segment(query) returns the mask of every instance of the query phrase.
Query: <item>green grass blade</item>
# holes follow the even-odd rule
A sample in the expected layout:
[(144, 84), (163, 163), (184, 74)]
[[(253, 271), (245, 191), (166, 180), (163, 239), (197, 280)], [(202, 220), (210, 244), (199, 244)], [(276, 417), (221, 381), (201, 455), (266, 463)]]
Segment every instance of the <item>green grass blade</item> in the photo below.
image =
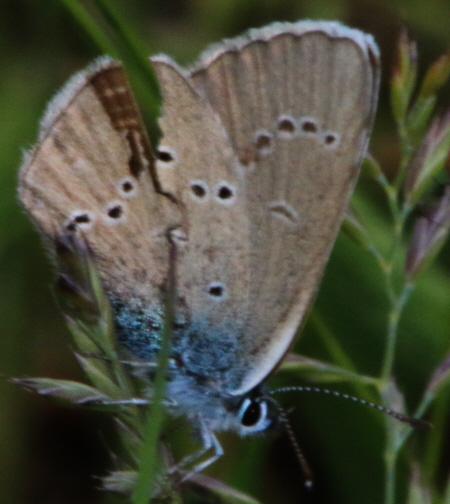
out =
[(105, 35), (104, 31), (100, 28), (98, 23), (85, 7), (77, 0), (60, 0), (66, 7), (77, 21), (92, 38), (95, 43), (103, 53), (106, 53), (114, 57), (118, 57), (118, 53), (108, 36)]

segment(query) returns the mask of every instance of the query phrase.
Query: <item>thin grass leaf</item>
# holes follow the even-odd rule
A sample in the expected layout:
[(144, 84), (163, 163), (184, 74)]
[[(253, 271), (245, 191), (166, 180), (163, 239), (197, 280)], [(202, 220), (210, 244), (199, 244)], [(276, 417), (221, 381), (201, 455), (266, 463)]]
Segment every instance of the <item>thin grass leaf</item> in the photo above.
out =
[(444, 117), (435, 119), (422, 142), (412, 157), (404, 186), (405, 197), (409, 206), (414, 207), (432, 184), (435, 178), (443, 169), (449, 154), (450, 148), (450, 110)]
[(137, 475), (136, 471), (128, 470), (130, 471), (115, 471), (111, 472), (108, 476), (102, 478), (102, 486), (104, 490), (111, 491), (123, 494), (123, 495), (130, 496), (135, 486)]
[[(137, 475), (137, 471), (127, 470), (120, 471), (114, 471), (102, 479), (102, 486), (104, 490), (115, 492), (129, 497), (133, 492), (136, 485)], [(177, 491), (173, 490), (171, 485), (162, 485), (157, 492), (158, 495), (152, 498), (150, 502), (147, 498), (147, 503), (156, 504), (183, 504), (183, 500)]]
[[(56, 245), (56, 260), (59, 273), (56, 290), (61, 309), (65, 315), (67, 324), (71, 332), (80, 354), (97, 354), (105, 359), (103, 363), (100, 357), (97, 361), (98, 373), (109, 377), (122, 391), (122, 397), (132, 397), (134, 392), (128, 376), (120, 362), (117, 354), (115, 332), (113, 326), (111, 308), (107, 298), (103, 291), (92, 253), (84, 238), (69, 234), (59, 236)], [(65, 279), (61, 285), (61, 278)]]
[(365, 249), (369, 251), (372, 247), (371, 241), (366, 229), (360, 222), (360, 221), (357, 217), (353, 208), (349, 208), (344, 217), (341, 227), (341, 231), (355, 243)]
[(99, 22), (78, 0), (61, 0), (73, 16), (91, 37), (98, 47), (101, 53), (107, 54), (131, 67), (132, 71), (129, 76), (133, 88), (139, 99), (140, 108), (144, 118), (152, 144), (157, 145), (161, 134), (156, 119), (160, 114), (160, 107), (161, 99), (158, 82), (149, 61), (147, 50), (126, 20), (126, 16), (122, 13), (110, 2), (103, 0), (93, 0), (99, 12), (104, 16), (106, 22), (116, 39), (115, 41), (106, 35)]
[(447, 53), (439, 57), (428, 69), (422, 83), (418, 98), (420, 99), (427, 98), (436, 94), (447, 82), (450, 76), (450, 51), (447, 51)]
[(101, 348), (95, 343), (89, 332), (86, 327), (77, 320), (73, 319), (68, 316), (64, 316), (66, 326), (67, 326), (74, 342), (75, 346), (80, 353), (85, 354), (102, 354)]
[(397, 59), (392, 73), (391, 82), (391, 108), (398, 124), (403, 125), (405, 121), (412, 94), (417, 80), (417, 47), (415, 43), (409, 39), (407, 32), (403, 29), (400, 33), (397, 46)]
[(85, 30), (91, 37), (96, 45), (100, 48), (101, 52), (108, 54), (114, 57), (119, 57), (118, 52), (114, 46), (101, 28), (96, 20), (82, 4), (79, 0), (60, 0), (62, 4), (64, 4), (74, 18)]
[(426, 98), (418, 99), (414, 102), (407, 117), (406, 127), (411, 144), (416, 145), (423, 136), (425, 132), (436, 105), (437, 97), (435, 96), (431, 96)]
[(86, 358), (75, 352), (75, 356), (89, 379), (96, 388), (112, 399), (124, 399), (123, 391), (111, 378), (110, 373), (103, 373), (99, 366), (99, 359)]
[(377, 385), (377, 380), (371, 377), (360, 374), (335, 365), (314, 359), (309, 358), (296, 354), (288, 354), (283, 361), (280, 367), (280, 372), (288, 372), (295, 373), (305, 379), (317, 382), (346, 382), (359, 383), (367, 385)]
[(50, 396), (65, 400), (77, 405), (90, 404), (101, 404), (102, 402), (111, 401), (111, 398), (98, 389), (81, 383), (69, 380), (64, 380), (45, 378), (16, 378), (12, 381), (29, 390), (44, 396)]
[(126, 421), (122, 421), (121, 418), (115, 417), (114, 422), (120, 435), (124, 449), (125, 449), (130, 459), (133, 464), (133, 467), (137, 467), (139, 462), (138, 455), (141, 449), (142, 443), (142, 439), (139, 433), (141, 428), (138, 429), (134, 426), (130, 426)]
[(426, 388), (426, 392), (435, 395), (441, 387), (448, 385), (450, 382), (450, 354), (448, 354), (444, 360), (438, 366), (433, 373), (428, 383)]
[(367, 176), (380, 183), (380, 185), (385, 186), (389, 184), (383, 172), (379, 163), (373, 156), (368, 153), (365, 157), (362, 164), (361, 168), (361, 172), (362, 176)]
[(155, 75), (149, 63), (148, 51), (145, 45), (141, 42), (141, 38), (136, 35), (133, 29), (126, 20), (126, 16), (116, 8), (114, 4), (107, 0), (93, 0), (98, 9), (100, 10), (106, 21), (114, 31), (119, 40), (120, 44), (129, 52), (130, 56), (133, 60), (134, 65), (138, 68), (145, 80), (152, 97), (159, 96), (159, 85)]
[(407, 251), (407, 255), (405, 263), (405, 272), (409, 281), (410, 281), (422, 270), (429, 266), (443, 246), (449, 234), (450, 218), (450, 187), (447, 187), (436, 206), (428, 211), (426, 215), (418, 218), (414, 226), (412, 237)]
[(436, 60), (428, 69), (422, 83), (420, 91), (408, 114), (406, 127), (414, 145), (425, 133), (426, 128), (430, 118), (434, 110), (437, 99), (437, 93), (440, 89), (447, 81), (450, 75), (450, 51)]

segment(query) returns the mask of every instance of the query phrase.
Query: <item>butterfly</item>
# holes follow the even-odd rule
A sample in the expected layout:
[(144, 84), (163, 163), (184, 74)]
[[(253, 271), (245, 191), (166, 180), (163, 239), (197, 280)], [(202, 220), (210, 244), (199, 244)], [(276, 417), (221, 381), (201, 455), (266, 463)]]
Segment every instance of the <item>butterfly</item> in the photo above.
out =
[(276, 23), (208, 48), (191, 69), (182, 69), (165, 54), (151, 58), (163, 97), (160, 144), (152, 147), (121, 63), (105, 56), (96, 61), (85, 70), (75, 75), (50, 103), (42, 120), (37, 145), (26, 154), (19, 176), (19, 198), (43, 237), (51, 253), (60, 233), (86, 238), (114, 314), (115, 330), (122, 349), (140, 363), (156, 362), (164, 319), (164, 295), (171, 266), (175, 276), (175, 313), (167, 394), (173, 414), (184, 415), (200, 430), (205, 450), (213, 447), (214, 455), (194, 468), (200, 470), (224, 453), (215, 432), (231, 429), (243, 435), (264, 431), (275, 422), (263, 384), (285, 356), (313, 300), (355, 184), (367, 146), (377, 104), (379, 81), (379, 51), (371, 36), (334, 22), (306, 21), (294, 23)]

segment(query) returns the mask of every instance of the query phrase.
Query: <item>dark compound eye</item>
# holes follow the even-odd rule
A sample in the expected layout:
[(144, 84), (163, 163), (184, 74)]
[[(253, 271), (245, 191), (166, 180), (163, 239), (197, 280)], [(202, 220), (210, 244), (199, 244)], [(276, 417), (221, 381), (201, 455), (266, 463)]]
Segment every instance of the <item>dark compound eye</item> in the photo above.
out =
[(260, 422), (262, 415), (262, 410), (261, 403), (256, 401), (250, 401), (249, 405), (244, 409), (241, 419), (241, 424), (246, 427), (253, 427)]
[(246, 397), (242, 402), (240, 406), (238, 415), (241, 426), (241, 433), (244, 435), (264, 431), (268, 429), (273, 423), (273, 418), (269, 418), (269, 413), (267, 401), (261, 398), (254, 398)]

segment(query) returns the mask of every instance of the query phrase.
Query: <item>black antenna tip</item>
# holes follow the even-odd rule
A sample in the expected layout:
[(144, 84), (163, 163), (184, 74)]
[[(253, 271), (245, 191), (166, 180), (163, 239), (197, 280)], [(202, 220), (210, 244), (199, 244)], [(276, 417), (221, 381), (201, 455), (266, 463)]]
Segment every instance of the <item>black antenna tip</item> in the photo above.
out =
[(428, 431), (432, 428), (432, 424), (426, 421), (419, 419), (414, 418), (410, 418), (409, 421), (410, 425), (414, 428), (418, 430)]
[(311, 479), (307, 479), (304, 481), (304, 485), (307, 490), (310, 491), (312, 490), (314, 485), (312, 480)]

